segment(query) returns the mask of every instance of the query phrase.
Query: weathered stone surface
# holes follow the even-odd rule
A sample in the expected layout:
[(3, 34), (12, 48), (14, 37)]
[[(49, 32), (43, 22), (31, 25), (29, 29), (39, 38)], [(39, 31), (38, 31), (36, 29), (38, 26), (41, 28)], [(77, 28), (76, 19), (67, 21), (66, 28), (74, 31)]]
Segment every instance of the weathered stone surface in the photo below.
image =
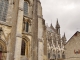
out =
[(65, 53), (66, 59), (64, 60), (80, 60), (80, 51), (79, 53), (80, 49), (80, 32), (77, 31), (69, 40), (65, 46), (65, 50), (66, 48)]

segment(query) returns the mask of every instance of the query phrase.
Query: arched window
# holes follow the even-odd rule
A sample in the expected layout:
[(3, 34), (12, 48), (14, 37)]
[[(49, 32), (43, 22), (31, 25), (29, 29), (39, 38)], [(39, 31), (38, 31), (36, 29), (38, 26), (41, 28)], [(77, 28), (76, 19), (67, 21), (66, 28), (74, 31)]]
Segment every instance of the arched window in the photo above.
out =
[(22, 40), (21, 52), (21, 55), (25, 55), (25, 52), (26, 44), (24, 40)]
[(9, 4), (8, 0), (0, 0), (0, 20), (2, 21), (6, 21), (7, 14), (8, 8), (8, 4)]
[(28, 2), (26, 1), (24, 1), (24, 15), (27, 16), (28, 14)]

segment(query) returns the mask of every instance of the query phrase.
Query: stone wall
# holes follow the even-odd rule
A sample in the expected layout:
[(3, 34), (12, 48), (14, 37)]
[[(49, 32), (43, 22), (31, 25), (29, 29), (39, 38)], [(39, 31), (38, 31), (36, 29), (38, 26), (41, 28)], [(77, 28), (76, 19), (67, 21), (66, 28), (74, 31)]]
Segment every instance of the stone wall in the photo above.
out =
[(65, 55), (66, 59), (64, 60), (80, 60), (80, 32), (76, 32), (69, 40), (65, 46), (66, 51), (65, 49)]

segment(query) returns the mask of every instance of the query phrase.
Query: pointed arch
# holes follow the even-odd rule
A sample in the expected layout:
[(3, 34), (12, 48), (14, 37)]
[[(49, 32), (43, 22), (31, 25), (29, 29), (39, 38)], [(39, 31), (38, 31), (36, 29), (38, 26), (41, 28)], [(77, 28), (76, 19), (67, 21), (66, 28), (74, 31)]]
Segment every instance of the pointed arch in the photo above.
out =
[(26, 41), (30, 41), (30, 40), (27, 36), (23, 35), (22, 38), (22, 39)]
[(28, 60), (29, 56), (29, 54), (30, 50), (29, 52), (30, 46), (29, 47), (30, 43), (30, 39), (26, 36), (23, 36), (22, 38), (22, 42), (21, 51), (21, 55), (26, 57)]

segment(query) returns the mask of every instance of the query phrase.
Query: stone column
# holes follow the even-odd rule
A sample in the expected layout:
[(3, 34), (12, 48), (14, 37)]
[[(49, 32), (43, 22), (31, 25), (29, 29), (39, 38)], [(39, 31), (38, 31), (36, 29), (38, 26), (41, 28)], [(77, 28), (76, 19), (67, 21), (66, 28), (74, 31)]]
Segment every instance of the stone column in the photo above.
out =
[(9, 60), (10, 52), (10, 46), (9, 48), (10, 44), (9, 46), (10, 42), (10, 37), (9, 35), (9, 39), (7, 43), (7, 56), (6, 60)]
[(17, 19), (18, 13), (17, 15), (18, 12), (19, 0), (13, 0), (12, 6), (13, 5), (12, 15), (10, 16), (12, 16), (11, 23), (12, 21), (12, 26), (11, 33), (10, 46), (9, 44), (10, 49), (9, 54), (10, 52), (9, 56), (9, 59), (7, 60), (14, 60), (14, 55), (15, 47), (16, 35), (16, 31)]
[(61, 41), (61, 49), (60, 54), (60, 58), (62, 58), (62, 48), (63, 50), (62, 39)]
[(37, 5), (38, 7), (37, 12), (38, 10), (37, 16), (38, 14), (38, 40), (41, 40), (39, 41), (38, 42), (38, 60), (43, 60), (43, 55), (44, 57), (43, 53), (44, 55), (43, 46), (44, 48), (43, 43), (43, 22), (42, 13), (42, 9), (40, 1), (37, 1)]
[(38, 45), (38, 60), (43, 60), (43, 40), (39, 40)]
[(62, 51), (60, 51), (60, 59), (62, 59)]
[(58, 59), (58, 37), (56, 33), (56, 60)]
[[(47, 43), (48, 39), (46, 33), (47, 33), (46, 28), (44, 23), (43, 28), (43, 32), (44, 36), (43, 34), (44, 42), (44, 52), (45, 60), (47, 60), (48, 59), (47, 54), (48, 56), (48, 52), (46, 51), (48, 51), (47, 46), (48, 41)], [(45, 24), (45, 21), (44, 22)]]
[(33, 3), (33, 14), (32, 27), (32, 43), (33, 41), (32, 48), (33, 46), (32, 50), (33, 48), (33, 53), (32, 60), (38, 60), (38, 24), (37, 11), (37, 0), (34, 0)]
[(19, 5), (18, 16), (17, 23), (16, 36), (16, 40), (15, 49), (14, 60), (20, 60), (21, 54), (21, 48), (22, 36), (22, 31), (23, 19), (23, 8), (24, 0), (19, 0)]

